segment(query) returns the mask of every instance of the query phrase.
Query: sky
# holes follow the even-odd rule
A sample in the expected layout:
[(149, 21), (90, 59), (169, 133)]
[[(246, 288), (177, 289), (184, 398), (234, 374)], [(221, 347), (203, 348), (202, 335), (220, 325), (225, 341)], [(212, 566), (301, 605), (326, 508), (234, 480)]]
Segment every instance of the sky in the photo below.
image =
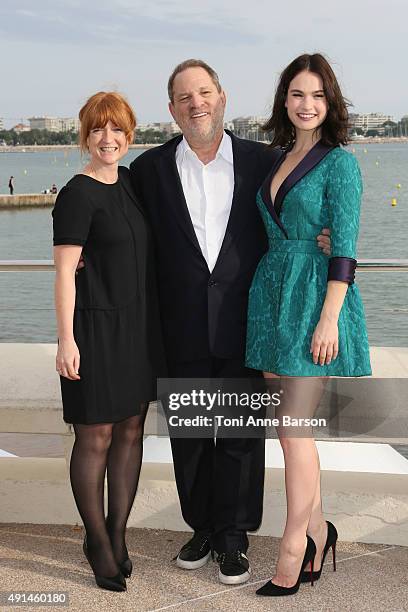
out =
[(204, 59), (217, 71), (227, 95), (226, 120), (240, 115), (268, 115), (279, 72), (296, 56), (305, 52), (323, 52), (333, 65), (345, 96), (353, 102), (352, 112), (382, 112), (398, 119), (408, 113), (407, 42), (408, 3), (404, 0), (282, 0), (143, 0), (0, 0), (0, 116), (7, 127), (34, 115), (74, 116), (89, 96), (99, 90), (117, 90), (128, 96), (140, 123), (171, 120), (167, 107), (167, 78), (176, 64), (190, 57)]

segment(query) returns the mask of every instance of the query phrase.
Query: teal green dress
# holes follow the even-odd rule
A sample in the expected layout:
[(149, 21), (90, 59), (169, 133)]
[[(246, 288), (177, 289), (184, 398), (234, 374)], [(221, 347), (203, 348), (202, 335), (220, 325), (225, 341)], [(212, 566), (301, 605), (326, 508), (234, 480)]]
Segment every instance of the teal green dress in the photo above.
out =
[[(350, 276), (350, 265), (354, 271), (359, 223), (362, 184), (359, 166), (354, 156), (339, 147), (330, 147), (317, 143), (281, 185), (272, 204), (270, 193), (271, 179), (286, 156), (283, 151), (257, 195), (257, 203), (264, 222), (269, 241), (269, 249), (258, 265), (249, 293), (246, 362), (247, 367), (287, 376), (365, 376), (371, 374), (369, 351), (364, 311), (359, 289)], [(314, 365), (310, 351), (312, 336), (319, 320), (326, 294), (329, 271), (330, 279), (349, 280), (349, 284), (338, 322), (339, 338), (339, 355), (328, 365)], [(325, 226), (331, 229), (331, 257), (326, 256), (317, 245), (316, 237)]]

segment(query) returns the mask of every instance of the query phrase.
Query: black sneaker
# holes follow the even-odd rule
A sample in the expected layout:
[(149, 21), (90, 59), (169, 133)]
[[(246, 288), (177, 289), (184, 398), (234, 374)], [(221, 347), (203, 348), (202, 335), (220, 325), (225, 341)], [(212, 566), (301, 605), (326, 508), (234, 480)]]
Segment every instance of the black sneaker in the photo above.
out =
[(199, 569), (207, 563), (211, 556), (211, 536), (207, 533), (200, 533), (198, 532), (183, 546), (176, 558), (176, 562), (177, 566), (183, 569), (192, 570)]
[(217, 560), (219, 564), (219, 579), (223, 584), (232, 585), (244, 583), (250, 578), (251, 571), (249, 561), (245, 554), (238, 550), (233, 552), (225, 552), (218, 555)]

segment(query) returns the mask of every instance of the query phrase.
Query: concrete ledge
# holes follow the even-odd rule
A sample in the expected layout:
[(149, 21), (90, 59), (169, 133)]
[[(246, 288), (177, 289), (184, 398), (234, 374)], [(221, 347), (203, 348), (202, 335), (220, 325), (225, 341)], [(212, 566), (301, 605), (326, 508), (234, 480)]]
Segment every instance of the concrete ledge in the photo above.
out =
[[(62, 406), (60, 400), (4, 400), (0, 399), (0, 433), (23, 433), (52, 434), (64, 436), (73, 437), (73, 431), (72, 426), (64, 422), (62, 418)], [(145, 435), (152, 435), (157, 433), (157, 408), (156, 403), (151, 403), (145, 423)]]
[[(0, 343), (0, 361), (2, 365), (0, 372), (0, 432), (67, 433), (67, 426), (63, 423), (59, 379), (55, 371), (56, 344), (30, 344)], [(371, 347), (371, 355), (374, 377), (389, 378), (408, 378), (408, 347)], [(149, 408), (145, 431), (147, 435), (158, 433), (156, 411), (153, 405)]]
[[(55, 371), (56, 344), (30, 344), (0, 343), (0, 361), (2, 365), (0, 372), (0, 432), (52, 433), (64, 435), (70, 433), (70, 427), (62, 421), (62, 409), (59, 378)], [(155, 407), (151, 405), (146, 421), (146, 433), (152, 434), (157, 432)]]
[[(16, 400), (22, 399), (33, 400), (51, 399), (60, 400), (59, 381), (55, 371), (56, 344), (0, 343), (0, 359), (2, 366), (0, 373), (0, 399), (5, 400), (9, 399)], [(373, 377), (382, 378), (408, 378), (408, 347), (371, 347), (370, 353), (373, 371)]]
[[(408, 477), (394, 474), (380, 475), (355, 472), (344, 473), (322, 470), (322, 496), (325, 516), (336, 524), (343, 540), (365, 542), (394, 544), (408, 546), (408, 493), (402, 494), (408, 490)], [(268, 469), (266, 473), (263, 522), (258, 534), (280, 537), (283, 532), (286, 515), (286, 501), (284, 491), (284, 471), (277, 469)]]
[[(364, 472), (339, 472), (322, 470), (323, 502), (326, 516), (337, 525), (342, 540), (408, 546), (408, 476), (399, 474), (371, 474)], [(74, 503), (64, 459), (4, 458), (0, 462), (0, 478), (1, 500), (0, 522), (47, 524), (82, 524)], [(128, 523), (130, 527), (189, 531), (182, 518), (174, 478), (173, 467), (169, 464), (154, 464), (144, 463), (138, 491)], [(284, 473), (282, 468), (268, 468), (266, 472), (263, 523), (256, 535), (281, 536), (285, 519), (286, 505), (284, 490)]]
[(0, 399), (0, 432), (7, 433), (47, 433), (63, 435), (71, 435), (71, 427), (62, 420), (62, 407), (60, 401), (52, 400), (12, 400), (8, 400)]
[[(29, 432), (60, 435), (64, 437), (66, 459), (49, 459), (4, 457), (0, 459), (0, 522), (63, 524), (74, 524), (80, 522), (70, 488), (66, 463), (73, 439), (69, 427), (62, 422), (59, 382), (55, 369), (56, 346), (51, 344), (0, 344), (0, 432)], [(324, 506), (328, 517), (333, 519), (340, 528), (342, 540), (408, 545), (408, 461), (387, 446), (340, 442), (318, 443), (321, 456)], [(157, 441), (150, 437), (146, 442), (144, 460), (139, 489), (129, 522), (130, 526), (159, 529), (184, 530), (188, 529), (181, 517), (168, 441)], [(259, 534), (280, 536), (285, 516), (284, 473), (276, 447), (277, 442), (271, 439), (268, 443), (265, 495), (264, 518)], [(408, 348), (374, 348), (372, 354), (374, 376), (389, 378), (408, 378)], [(156, 412), (153, 405), (149, 411), (146, 433), (156, 433)], [(325, 445), (334, 444), (335, 453), (325, 453)]]
[(20, 194), (18, 195), (0, 195), (0, 209), (8, 209), (34, 207), (50, 207), (54, 206), (56, 198), (56, 194)]

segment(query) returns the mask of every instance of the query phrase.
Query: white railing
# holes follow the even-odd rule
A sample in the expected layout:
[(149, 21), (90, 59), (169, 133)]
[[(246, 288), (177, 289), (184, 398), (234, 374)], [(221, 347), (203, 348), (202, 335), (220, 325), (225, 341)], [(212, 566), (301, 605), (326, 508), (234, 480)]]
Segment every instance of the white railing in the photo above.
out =
[[(395, 272), (402, 271), (408, 271), (408, 259), (359, 259), (357, 266), (357, 270), (363, 272), (387, 272), (391, 271)], [(0, 272), (35, 271), (51, 271), (55, 269), (53, 260), (0, 260)]]

